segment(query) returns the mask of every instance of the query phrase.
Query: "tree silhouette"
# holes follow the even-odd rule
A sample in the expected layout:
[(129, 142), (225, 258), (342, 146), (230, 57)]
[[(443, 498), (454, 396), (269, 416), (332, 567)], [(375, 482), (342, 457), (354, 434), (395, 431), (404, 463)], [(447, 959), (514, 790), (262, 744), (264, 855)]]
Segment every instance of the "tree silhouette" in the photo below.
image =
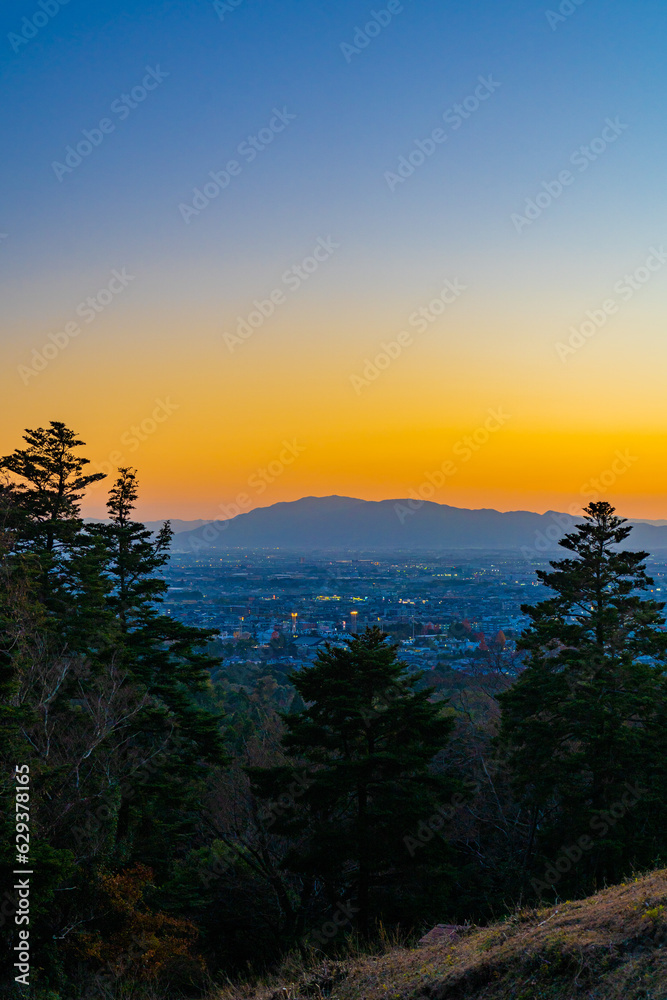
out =
[(499, 696), (503, 711), (501, 737), (518, 789), (532, 813), (529, 852), (535, 842), (545, 862), (553, 862), (562, 846), (588, 835), (593, 844), (574, 851), (581, 856), (569, 881), (586, 889), (608, 879), (619, 879), (631, 864), (652, 862), (662, 848), (665, 817), (665, 664), (667, 641), (661, 603), (641, 595), (654, 583), (646, 572), (647, 553), (618, 550), (632, 530), (607, 502), (593, 502), (584, 510), (585, 521), (559, 543), (572, 554), (536, 574), (554, 595), (539, 604), (521, 608), (532, 621), (519, 642), (528, 655), (527, 667), (512, 689)]

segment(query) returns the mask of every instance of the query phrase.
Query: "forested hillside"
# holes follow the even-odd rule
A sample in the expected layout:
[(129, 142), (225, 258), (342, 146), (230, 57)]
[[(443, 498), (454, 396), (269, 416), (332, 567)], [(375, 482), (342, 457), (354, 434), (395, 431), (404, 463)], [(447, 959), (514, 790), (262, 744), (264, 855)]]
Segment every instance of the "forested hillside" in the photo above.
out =
[[(103, 476), (88, 474), (82, 441), (61, 422), (26, 432), (23, 445), (0, 462), (0, 730), (2, 737), (2, 950), (8, 956), (16, 946), (17, 788), (30, 789), (21, 832), (29, 836), (31, 995), (42, 998), (203, 995), (234, 979), (275, 969), (288, 954), (334, 958), (352, 947), (372, 951), (388, 935), (410, 943), (436, 923), (484, 925), (522, 907), (581, 897), (665, 860), (667, 819), (665, 631), (662, 605), (649, 597), (644, 553), (622, 549), (630, 529), (606, 502), (593, 503), (562, 544), (566, 556), (539, 574), (551, 597), (524, 609), (531, 622), (521, 640), (526, 667), (516, 678), (491, 661), (475, 676), (413, 672), (399, 660), (396, 646), (377, 628), (322, 651), (313, 664), (285, 677), (226, 668), (214, 631), (189, 627), (160, 611), (171, 536), (168, 523), (155, 535), (133, 518), (139, 487), (136, 470), (122, 467), (108, 486), (108, 523), (83, 523), (79, 509), (87, 488)], [(3, 989), (18, 991), (11, 962), (5, 965)]]

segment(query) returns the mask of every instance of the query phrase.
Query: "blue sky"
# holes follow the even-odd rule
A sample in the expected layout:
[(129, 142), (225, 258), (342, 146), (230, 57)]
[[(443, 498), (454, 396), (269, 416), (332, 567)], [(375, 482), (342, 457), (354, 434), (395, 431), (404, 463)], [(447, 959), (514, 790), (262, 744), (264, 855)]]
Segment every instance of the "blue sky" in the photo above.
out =
[[(434, 0), (407, 0), (399, 14), (348, 64), (340, 47), (383, 6), (345, 0), (337, 4), (243, 1), (220, 20), (213, 2), (93, 4), (71, 0), (16, 55), (7, 39), (1, 61), (7, 99), (3, 104), (2, 227), (13, 236), (7, 270), (52, 269), (54, 242), (63, 267), (86, 265), (131, 241), (136, 249), (177, 261), (214, 252), (246, 276), (244, 255), (251, 252), (258, 266), (257, 226), (272, 240), (297, 241), (314, 217), (324, 225), (344, 222), (363, 246), (384, 246), (388, 234), (421, 232), (428, 245), (476, 247), (483, 229), (489, 251), (503, 239), (509, 214), (567, 161), (570, 152), (597, 135), (607, 116), (619, 116), (629, 124), (628, 134), (586, 195), (590, 222), (607, 233), (610, 251), (643, 217), (649, 221), (661, 191), (664, 149), (663, 96), (664, 8), (649, 2), (611, 7), (587, 0), (552, 30), (543, 3), (439, 3)], [(200, 220), (193, 247), (175, 209), (201, 180), (232, 156), (240, 141), (266, 124), (274, 106), (288, 106), (297, 121), (237, 182), (222, 234), (217, 206)], [(391, 196), (382, 177), (414, 143), (438, 125), (443, 111), (472, 92), (479, 75), (491, 74), (502, 86), (421, 170), (418, 184), (406, 184)], [(73, 174), (58, 184), (50, 164), (108, 113), (111, 102), (140, 82), (146, 65), (160, 65), (169, 76)], [(0, 37), (21, 29), (22, 17), (40, 10), (26, 1), (1, 15)], [(606, 194), (625, 174), (627, 181), (618, 219), (608, 219)], [(560, 252), (563, 243), (550, 235), (551, 246)], [(391, 256), (405, 263), (399, 244)], [(641, 168), (639, 187), (631, 179)]]

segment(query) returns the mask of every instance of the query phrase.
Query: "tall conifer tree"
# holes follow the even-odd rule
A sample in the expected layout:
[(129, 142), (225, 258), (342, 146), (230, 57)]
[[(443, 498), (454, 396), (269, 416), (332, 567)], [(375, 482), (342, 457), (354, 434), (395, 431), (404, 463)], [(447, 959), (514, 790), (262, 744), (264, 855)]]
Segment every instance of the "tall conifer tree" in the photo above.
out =
[(107, 604), (120, 625), (128, 663), (134, 676), (178, 722), (183, 762), (200, 758), (221, 759), (222, 745), (218, 721), (214, 716), (198, 707), (194, 696), (205, 689), (209, 682), (208, 669), (219, 662), (205, 651), (208, 642), (217, 634), (215, 630), (188, 626), (162, 612), (160, 607), (168, 586), (159, 572), (168, 561), (172, 533), (168, 520), (156, 536), (140, 522), (133, 519), (138, 493), (136, 470), (121, 467), (110, 492), (107, 506), (111, 523), (91, 526), (90, 534), (103, 538), (108, 556), (106, 570), (111, 586)]
[(634, 865), (652, 863), (667, 847), (665, 839), (667, 776), (665, 723), (667, 700), (665, 673), (667, 642), (661, 603), (645, 595), (654, 582), (646, 573), (646, 553), (619, 549), (632, 530), (607, 502), (593, 502), (584, 510), (585, 521), (559, 543), (572, 554), (536, 574), (554, 595), (534, 606), (522, 607), (532, 622), (520, 639), (527, 656), (527, 667), (512, 689), (500, 696), (502, 711), (501, 746), (505, 748), (516, 785), (531, 813), (529, 852), (538, 851), (532, 865), (536, 888), (547, 889), (555, 870), (559, 891), (587, 891), (607, 880), (617, 880)]
[(0, 468), (16, 478), (15, 490), (30, 527), (23, 542), (35, 549), (52, 553), (60, 544), (71, 542), (81, 528), (79, 502), (89, 486), (106, 477), (103, 473), (85, 474), (85, 467), (90, 461), (78, 455), (74, 450), (85, 444), (64, 423), (52, 420), (47, 428), (27, 429), (23, 437), (27, 445), (0, 459)]
[(451, 776), (432, 770), (433, 759), (447, 745), (454, 722), (445, 705), (430, 703), (428, 690), (418, 690), (419, 675), (411, 675), (397, 657), (397, 646), (388, 644), (379, 628), (372, 628), (343, 647), (328, 646), (313, 664), (290, 676), (306, 707), (300, 712), (284, 715), (287, 731), (282, 744), (292, 764), (268, 771), (251, 771), (260, 794), (277, 802), (288, 787), (299, 789), (293, 805), (276, 824), (274, 830), (299, 838), (285, 865), (323, 887), (331, 909), (351, 902), (356, 911), (356, 924), (363, 937), (372, 933), (374, 921), (401, 913), (403, 921), (410, 921), (411, 898), (417, 890), (423, 913), (434, 890), (441, 906), (449, 887), (448, 854), (444, 840), (429, 832), (430, 847), (423, 850), (416, 834), (432, 820), (438, 830), (447, 825), (437, 810), (447, 804), (459, 786)]

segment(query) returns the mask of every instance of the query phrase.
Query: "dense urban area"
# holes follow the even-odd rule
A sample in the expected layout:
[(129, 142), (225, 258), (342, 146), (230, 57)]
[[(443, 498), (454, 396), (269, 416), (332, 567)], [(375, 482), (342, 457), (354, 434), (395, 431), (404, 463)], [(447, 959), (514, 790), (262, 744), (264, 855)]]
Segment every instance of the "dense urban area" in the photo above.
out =
[[(221, 556), (173, 554), (165, 574), (169, 587), (164, 610), (186, 624), (218, 629), (226, 664), (244, 662), (296, 668), (312, 660), (326, 642), (336, 643), (375, 624), (400, 644), (400, 659), (416, 669), (432, 670), (438, 665), (460, 670), (487, 665), (510, 672), (519, 668), (521, 658), (515, 642), (528, 621), (520, 605), (537, 603), (548, 595), (534, 573), (548, 563), (528, 560), (517, 554), (476, 552), (424, 555), (331, 554), (318, 556), (267, 550), (254, 552), (235, 550)], [(667, 561), (649, 563), (657, 600), (667, 588)]]

